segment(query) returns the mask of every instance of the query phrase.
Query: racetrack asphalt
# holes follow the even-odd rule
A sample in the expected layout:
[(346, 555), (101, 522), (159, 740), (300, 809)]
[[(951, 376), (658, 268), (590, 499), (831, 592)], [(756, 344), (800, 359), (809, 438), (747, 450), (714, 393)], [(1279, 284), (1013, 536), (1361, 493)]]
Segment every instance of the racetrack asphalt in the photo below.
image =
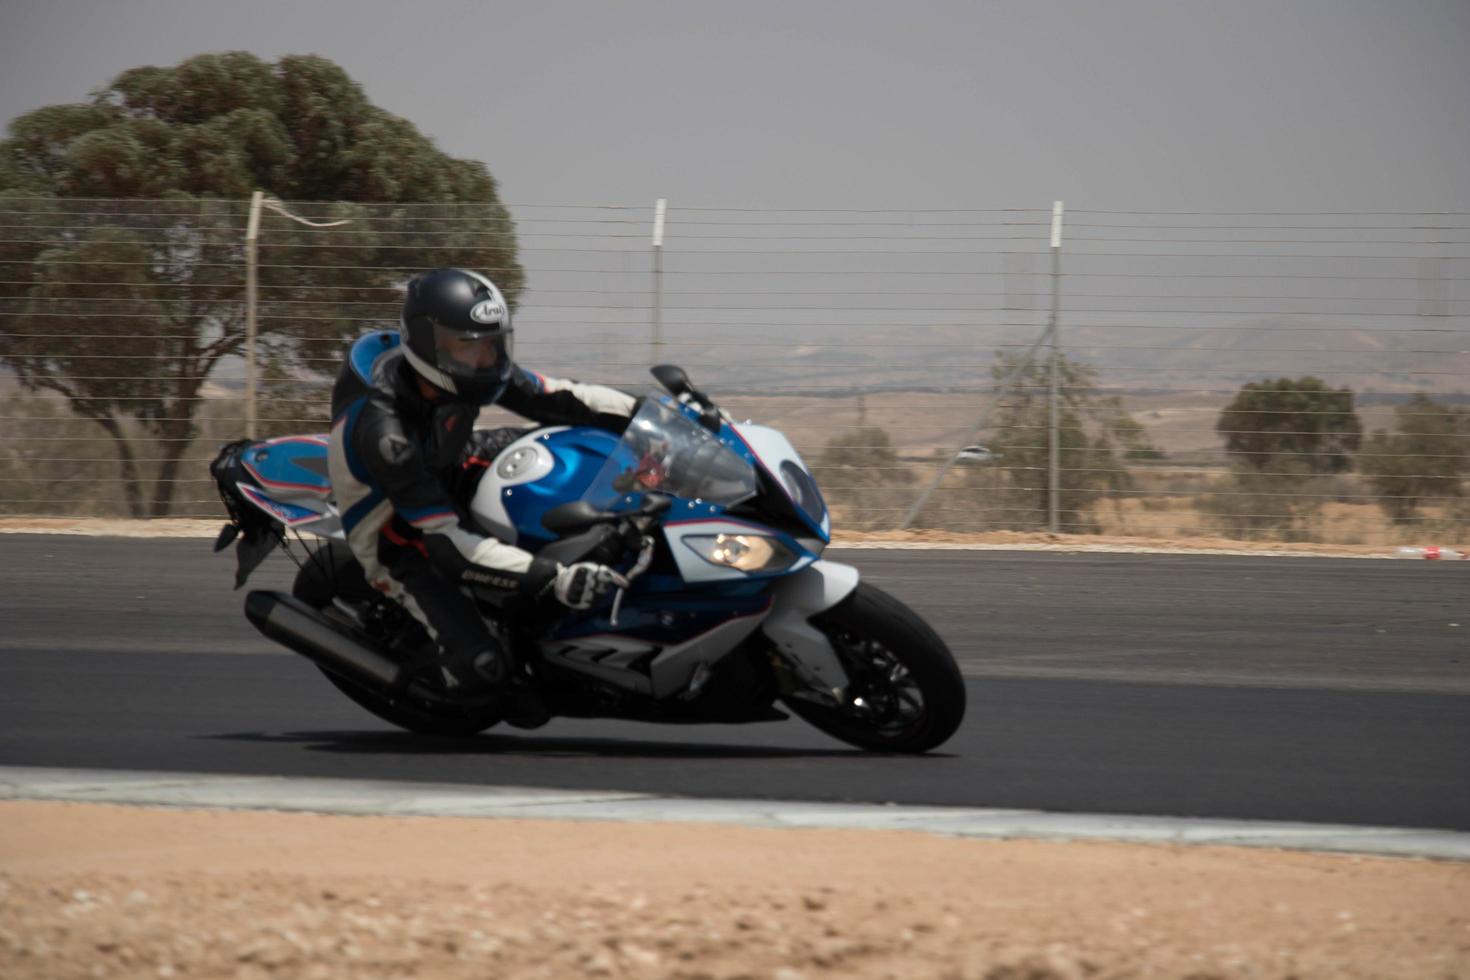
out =
[[(303, 660), (273, 647), (246, 623), (231, 585), (233, 557), (211, 555), (205, 541), (0, 535), (0, 765), (284, 775), (651, 792), (704, 797), (904, 803), (1470, 830), (1470, 566), (1424, 562), (1166, 555), (833, 550), (829, 555), (912, 604), (945, 636), (967, 676), (970, 715), (954, 739), (929, 758), (880, 757), (850, 750), (796, 721), (752, 726), (675, 727), (561, 719), (534, 733), (499, 729), (475, 739), (433, 740), (394, 731), (343, 699)], [(284, 588), (293, 568), (274, 558), (251, 585)]]

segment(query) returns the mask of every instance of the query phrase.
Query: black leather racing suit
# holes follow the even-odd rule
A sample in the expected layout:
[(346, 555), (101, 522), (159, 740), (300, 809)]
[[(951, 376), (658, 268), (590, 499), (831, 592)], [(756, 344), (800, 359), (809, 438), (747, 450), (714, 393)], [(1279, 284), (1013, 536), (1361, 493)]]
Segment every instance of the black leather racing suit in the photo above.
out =
[[(480, 406), (424, 397), (416, 374), (403, 355), (398, 332), (382, 330), (356, 340), (333, 387), (329, 474), (347, 540), (369, 583), (403, 604), (429, 631), (451, 660), (465, 660), (495, 645), (473, 603), (460, 589), (466, 584), (536, 593), (546, 587), (558, 570), (556, 564), (483, 534), (468, 522), (450, 491), (470, 442)], [(635, 410), (636, 399), (616, 389), (545, 377), (517, 366), (497, 404), (539, 423), (558, 425), (590, 424), (621, 431)]]

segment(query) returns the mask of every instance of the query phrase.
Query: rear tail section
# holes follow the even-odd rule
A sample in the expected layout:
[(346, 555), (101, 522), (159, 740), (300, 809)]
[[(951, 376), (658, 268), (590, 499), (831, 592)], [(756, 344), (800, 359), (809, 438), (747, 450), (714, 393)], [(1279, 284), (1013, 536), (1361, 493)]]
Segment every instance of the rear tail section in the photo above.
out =
[(236, 550), (238, 561), (235, 588), (239, 588), (276, 545), (283, 541), (286, 527), (330, 537), (341, 537), (340, 522), (332, 502), (326, 462), (329, 439), (326, 435), (303, 435), (261, 441), (241, 440), (224, 445), (209, 468), (230, 519), (215, 543), (218, 552), (239, 538)]

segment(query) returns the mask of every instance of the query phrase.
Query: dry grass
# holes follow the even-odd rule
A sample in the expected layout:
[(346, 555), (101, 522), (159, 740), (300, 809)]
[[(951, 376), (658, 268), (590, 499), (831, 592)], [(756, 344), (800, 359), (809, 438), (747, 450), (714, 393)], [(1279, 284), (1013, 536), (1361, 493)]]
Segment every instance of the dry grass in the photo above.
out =
[[(748, 417), (783, 430), (808, 460), (815, 463), (830, 438), (864, 424), (888, 431), (904, 472), (892, 482), (845, 495), (828, 475), (818, 474), (832, 500), (837, 530), (881, 530), (899, 527), (913, 501), (934, 476), (936, 463), (961, 445), (986, 439), (972, 435), (974, 423), (992, 404), (985, 394), (882, 392), (861, 397), (821, 398), (807, 396), (751, 397), (716, 392), (736, 418)], [(1094, 532), (1153, 540), (1185, 540), (1242, 533), (1229, 527), (1240, 515), (1285, 504), (1275, 496), (1235, 497), (1213, 427), (1221, 398), (1181, 393), (1126, 398), (1125, 405), (1169, 459), (1131, 467), (1132, 490), (1119, 496), (1100, 495), (1083, 516)], [(115, 447), (94, 423), (75, 418), (60, 398), (19, 393), (13, 384), (0, 385), (0, 417), (0, 515), (124, 517)], [(1258, 529), (1255, 538), (1343, 545), (1470, 545), (1470, 501), (1455, 507), (1425, 507), (1410, 524), (1392, 525), (1375, 503), (1347, 499), (1369, 494), (1368, 485), (1352, 474), (1321, 480), (1303, 492), (1319, 496), (1296, 501), (1296, 516), (1287, 527)], [(973, 534), (1007, 529), (1038, 530), (1045, 528), (1045, 514), (1034, 510), (1034, 496), (1007, 488), (1001, 469), (983, 464), (966, 464), (953, 470), (923, 518), (926, 527)], [(207, 402), (181, 478), (174, 517), (215, 517), (220, 513), (204, 467), (219, 444), (242, 434), (240, 402), (220, 396)], [(144, 476), (156, 471), (157, 446), (130, 423)], [(1366, 429), (1387, 424), (1392, 411), (1385, 405), (1360, 409)], [(263, 407), (262, 416), (311, 414), (309, 401)], [(501, 424), (511, 418), (492, 410), (481, 424)], [(283, 425), (286, 430), (322, 429), (322, 425)]]

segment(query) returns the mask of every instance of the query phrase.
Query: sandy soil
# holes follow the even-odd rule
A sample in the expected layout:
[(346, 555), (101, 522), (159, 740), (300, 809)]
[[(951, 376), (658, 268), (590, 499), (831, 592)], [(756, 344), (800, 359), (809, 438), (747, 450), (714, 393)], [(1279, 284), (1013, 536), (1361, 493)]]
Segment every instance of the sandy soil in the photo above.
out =
[(884, 831), (773, 830), (687, 825), (340, 816), (152, 809), (64, 803), (0, 803), (0, 977), (54, 980), (89, 977), (288, 978), (384, 977), (485, 978), (559, 977), (698, 978), (932, 977), (1017, 980), (1099, 977), (1391, 977), (1470, 977), (1470, 866), (1444, 862), (1164, 845), (972, 841)]

